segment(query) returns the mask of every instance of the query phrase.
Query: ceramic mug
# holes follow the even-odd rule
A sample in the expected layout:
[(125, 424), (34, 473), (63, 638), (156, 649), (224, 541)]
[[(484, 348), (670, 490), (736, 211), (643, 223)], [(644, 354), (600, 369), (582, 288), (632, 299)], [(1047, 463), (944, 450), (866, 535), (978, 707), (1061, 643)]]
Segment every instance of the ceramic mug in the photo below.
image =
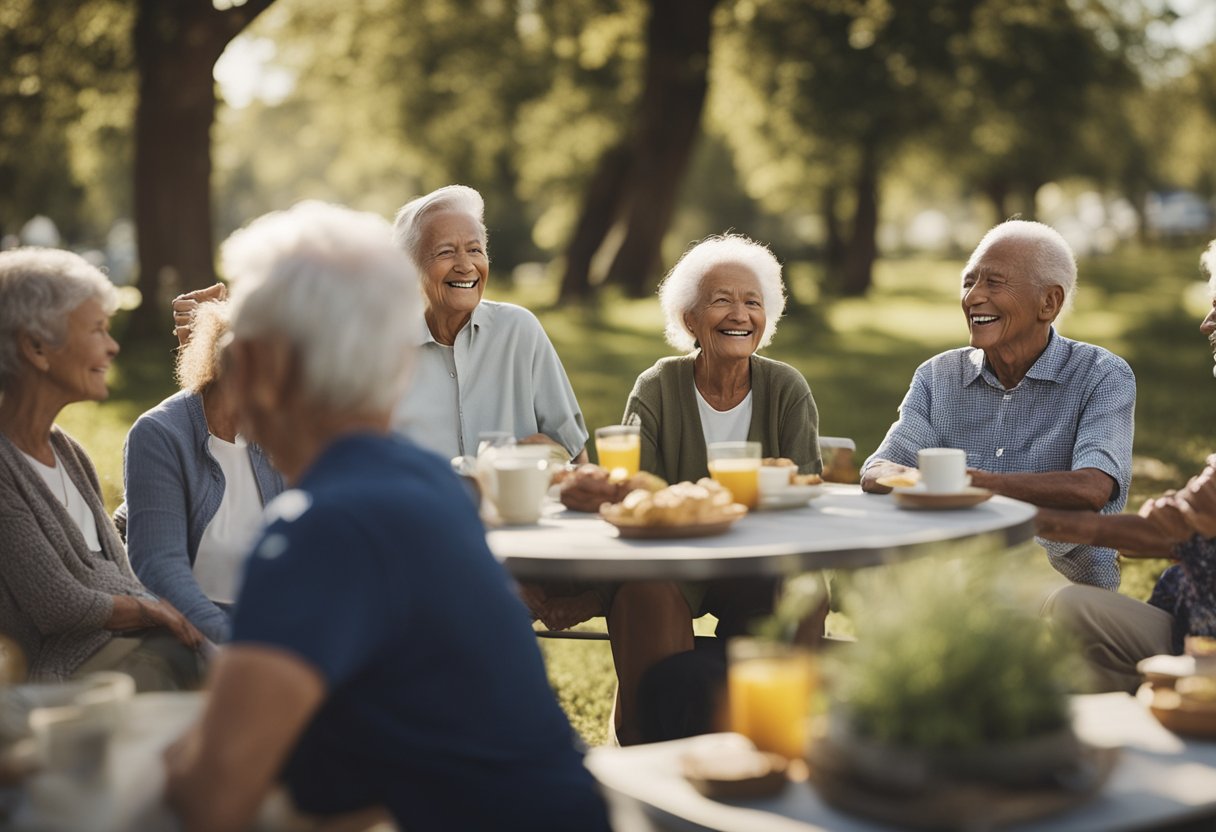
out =
[(509, 524), (534, 524), (539, 518), (542, 506), (550, 484), (550, 465), (547, 460), (516, 456), (496, 458), (493, 464), (495, 484), (494, 503), (502, 520)]
[(918, 451), (918, 465), (920, 473), (920, 481), (927, 493), (958, 493), (968, 486), (966, 451), (961, 449), (945, 448), (925, 448)]

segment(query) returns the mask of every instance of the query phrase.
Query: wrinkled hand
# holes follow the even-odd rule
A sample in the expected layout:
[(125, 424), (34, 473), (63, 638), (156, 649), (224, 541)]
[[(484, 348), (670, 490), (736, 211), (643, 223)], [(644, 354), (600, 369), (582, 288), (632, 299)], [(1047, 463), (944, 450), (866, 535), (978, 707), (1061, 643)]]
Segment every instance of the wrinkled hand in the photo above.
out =
[(605, 502), (613, 503), (623, 499), (627, 486), (621, 483), (613, 483), (609, 481), (609, 472), (599, 466), (585, 465), (577, 469), (565, 478), (561, 485), (560, 500), (568, 508), (576, 511), (596, 513), (600, 507)]
[(1167, 540), (1180, 541), (1188, 539), (1193, 532), (1184, 512), (1182, 503), (1173, 495), (1147, 499), (1138, 512), (1140, 516), (1146, 518)]
[(174, 324), (174, 330), (179, 342), (179, 346), (183, 346), (189, 341), (194, 313), (199, 305), (211, 301), (219, 301), (227, 298), (227, 287), (221, 283), (217, 283), (205, 289), (197, 290), (177, 296), (172, 302), (172, 309)]
[(519, 594), (521, 599), (528, 608), (534, 621), (540, 618), (544, 610), (547, 598), (546, 593), (540, 585), (523, 583), (518, 585)]
[(204, 636), (178, 611), (169, 603), (163, 600), (153, 601), (146, 599), (138, 599), (143, 619), (147, 626), (154, 627), (165, 627), (181, 643), (193, 649), (199, 649), (204, 640)]
[(550, 630), (564, 630), (602, 614), (600, 597), (595, 593), (589, 591), (573, 596), (549, 598), (542, 606), (539, 617), (543, 624)]

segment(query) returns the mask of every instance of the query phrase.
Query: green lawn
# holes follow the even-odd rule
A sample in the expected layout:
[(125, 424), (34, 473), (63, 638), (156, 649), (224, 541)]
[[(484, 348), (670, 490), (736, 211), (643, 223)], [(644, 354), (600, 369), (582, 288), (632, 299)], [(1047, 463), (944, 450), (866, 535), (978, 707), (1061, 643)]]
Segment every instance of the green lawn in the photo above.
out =
[[(1063, 334), (1110, 348), (1129, 360), (1138, 378), (1136, 468), (1129, 507), (1136, 508), (1144, 497), (1185, 482), (1213, 447), (1210, 423), (1216, 392), (1207, 345), (1196, 329), (1206, 301), (1197, 264), (1200, 247), (1170, 249), (1128, 249), (1111, 256), (1083, 261), (1076, 307), (1060, 327)], [(768, 355), (796, 365), (810, 382), (819, 407), (822, 433), (854, 437), (862, 458), (875, 448), (890, 424), (916, 365), (937, 352), (963, 344), (966, 330), (956, 295), (960, 262), (923, 259), (885, 260), (878, 264), (875, 287), (868, 299), (810, 303), (793, 300)], [(521, 302), (536, 311), (561, 355), (590, 427), (618, 422), (636, 375), (671, 350), (662, 341), (662, 320), (656, 299), (626, 300), (610, 295), (593, 309), (554, 306), (554, 287), (536, 284), (504, 292), (502, 283), (491, 282), (490, 297)], [(169, 348), (120, 355), (111, 399), (102, 405), (80, 404), (65, 410), (59, 422), (83, 443), (97, 464), (110, 508), (120, 502), (122, 440), (134, 417), (172, 391)], [(546, 642), (542, 644), (559, 697), (582, 735), (591, 743), (602, 742), (613, 684), (611, 658), (605, 642)], [(1125, 562), (1123, 592), (1146, 598), (1162, 562)], [(790, 269), (795, 299), (815, 298), (814, 268), (800, 264)]]

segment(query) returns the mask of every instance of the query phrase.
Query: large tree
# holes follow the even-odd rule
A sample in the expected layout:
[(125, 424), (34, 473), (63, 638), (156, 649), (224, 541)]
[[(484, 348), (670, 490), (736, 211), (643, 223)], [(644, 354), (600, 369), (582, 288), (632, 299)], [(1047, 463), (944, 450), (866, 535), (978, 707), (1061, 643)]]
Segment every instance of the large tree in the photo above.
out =
[(274, 0), (138, 0), (133, 38), (139, 77), (139, 98), (135, 122), (134, 205), (138, 235), (139, 283), (145, 300), (132, 316), (129, 334), (137, 338), (160, 334), (168, 341), (167, 304), (175, 292), (207, 285), (214, 281), (211, 185), (211, 132), (217, 104), (213, 69), (228, 43)]
[[(969, 35), (978, 0), (930, 0), (900, 5), (890, 0), (770, 0), (749, 5), (745, 14), (736, 14), (723, 32), (722, 84), (732, 94), (718, 98), (716, 121), (732, 143), (755, 195), (783, 209), (818, 215), (823, 220), (825, 261), (829, 286), (846, 295), (861, 295), (868, 289), (876, 256), (882, 174), (907, 142), (925, 131), (938, 118), (940, 90), (954, 77), (958, 44)], [(761, 102), (756, 106), (737, 107), (737, 100)]]
[(588, 185), (579, 218), (567, 251), (560, 296), (564, 300), (584, 298), (592, 292), (591, 263), (615, 223), (624, 223), (624, 239), (614, 257), (606, 278), (634, 296), (643, 296), (659, 269), (662, 239), (672, 219), (680, 184), (692, 158), (708, 86), (709, 54), (713, 13), (718, 0), (652, 0), (647, 28), (644, 84), (630, 128), (620, 142), (604, 150)]

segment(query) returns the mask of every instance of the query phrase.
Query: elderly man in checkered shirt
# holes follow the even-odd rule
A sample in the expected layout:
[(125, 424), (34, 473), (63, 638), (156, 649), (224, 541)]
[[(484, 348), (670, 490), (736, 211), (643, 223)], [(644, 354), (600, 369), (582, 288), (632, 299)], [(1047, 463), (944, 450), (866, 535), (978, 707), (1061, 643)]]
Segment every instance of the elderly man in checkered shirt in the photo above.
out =
[[(914, 469), (920, 448), (947, 447), (966, 450), (972, 484), (1040, 507), (1121, 513), (1130, 483), (1136, 382), (1128, 363), (1103, 348), (1062, 337), (1052, 324), (1070, 302), (1075, 289), (1076, 267), (1072, 251), (1056, 230), (1038, 223), (1011, 219), (991, 229), (977, 246), (962, 274), (961, 305), (967, 321), (970, 346), (941, 353), (919, 366), (888, 435), (862, 468), (862, 489), (880, 494), (889, 490), (877, 480)], [(1114, 590), (1121, 579), (1114, 549), (1039, 540), (1055, 569), (1071, 581)]]

